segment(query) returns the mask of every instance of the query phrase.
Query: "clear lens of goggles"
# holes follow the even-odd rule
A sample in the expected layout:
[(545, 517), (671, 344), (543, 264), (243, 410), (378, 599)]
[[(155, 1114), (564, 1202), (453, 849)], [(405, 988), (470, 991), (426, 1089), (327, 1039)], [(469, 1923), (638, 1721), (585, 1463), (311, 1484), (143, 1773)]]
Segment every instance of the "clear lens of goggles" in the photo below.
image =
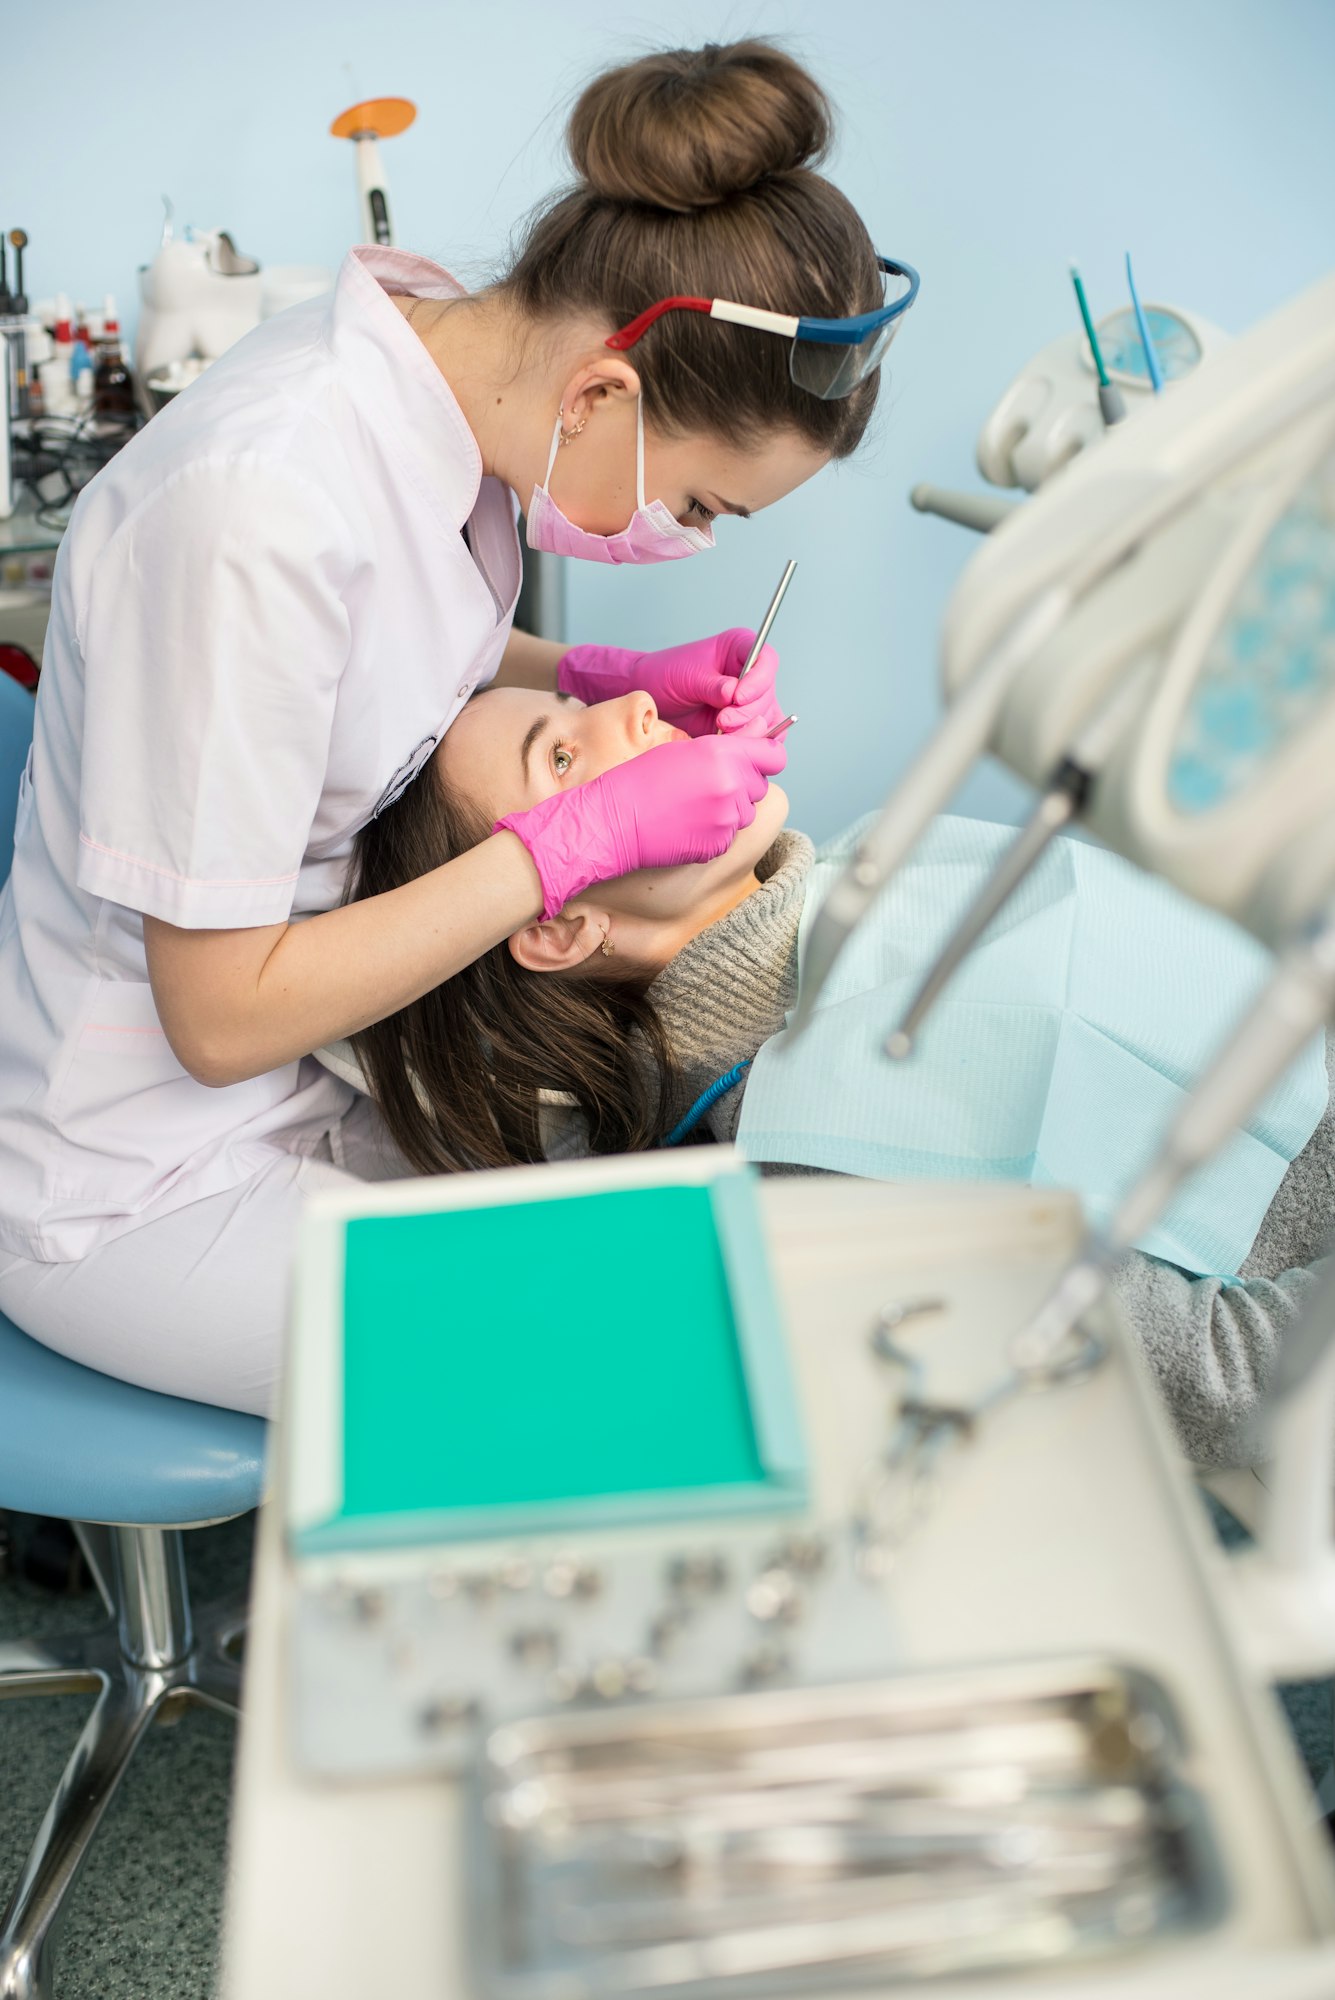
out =
[(854, 344), (795, 340), (791, 346), (790, 373), (795, 384), (823, 401), (844, 398), (879, 365), (893, 340), (905, 315), (901, 315), (871, 329), (861, 342)]

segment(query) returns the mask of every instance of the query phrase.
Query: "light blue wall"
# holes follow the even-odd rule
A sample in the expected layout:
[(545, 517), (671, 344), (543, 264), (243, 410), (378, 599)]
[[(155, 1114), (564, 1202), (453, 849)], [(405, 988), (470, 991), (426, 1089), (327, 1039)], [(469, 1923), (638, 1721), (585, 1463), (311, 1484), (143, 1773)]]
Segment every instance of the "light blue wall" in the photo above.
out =
[[(765, 32), (782, 36), (831, 89), (844, 121), (832, 173), (861, 209), (879, 245), (922, 269), (923, 298), (894, 351), (894, 379), (865, 452), (752, 523), (723, 523), (717, 555), (634, 574), (572, 564), (570, 632), (643, 645), (757, 619), (788, 554), (802, 560), (779, 630), (787, 704), (800, 712), (789, 775), (797, 822), (822, 836), (877, 800), (928, 731), (936, 713), (935, 636), (942, 606), (970, 545), (964, 531), (911, 514), (904, 496), (915, 479), (976, 485), (971, 446), (980, 420), (1019, 363), (1074, 319), (1066, 263), (1078, 256), (1097, 312), (1117, 303), (1121, 253), (1131, 247), (1144, 293), (1182, 302), (1236, 331), (1335, 264), (1335, 3), (1324, 0), (910, 0), (762, 0), (722, 7), (693, 0), (614, 11), (601, 0), (486, 0), (469, 8), (439, 0), (232, 0), (208, 9), (143, 0), (127, 14), (84, 1), (28, 10), (7, 62), (4, 125), (6, 199), (31, 237), (28, 291), (96, 299), (109, 287), (130, 307), (135, 271), (157, 242), (160, 192), (173, 195), (179, 220), (222, 225), (264, 262), (336, 262), (354, 230), (353, 161), (326, 133), (331, 117), (359, 95), (409, 94), (421, 107), (417, 126), (386, 148), (398, 239), (477, 281), (500, 254), (513, 221), (557, 179), (563, 105), (587, 73), (643, 46)], [(961, 795), (965, 811), (1012, 818), (1025, 794), (999, 770), (987, 769)]]

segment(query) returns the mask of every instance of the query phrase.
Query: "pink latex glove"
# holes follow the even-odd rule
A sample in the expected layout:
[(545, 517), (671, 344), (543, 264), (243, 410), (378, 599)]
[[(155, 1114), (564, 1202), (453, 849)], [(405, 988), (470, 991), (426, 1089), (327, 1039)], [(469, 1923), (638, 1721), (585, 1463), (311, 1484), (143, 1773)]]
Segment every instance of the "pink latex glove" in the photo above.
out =
[(492, 830), (514, 832), (531, 854), (539, 875), (544, 897), (543, 917), (550, 920), (589, 885), (641, 869), (712, 860), (725, 852), (738, 831), (753, 821), (757, 803), (786, 760), (781, 742), (768, 739), (757, 729), (660, 745), (590, 780), (498, 820)]
[(558, 666), (558, 689), (591, 704), (632, 691), (649, 692), (663, 718), (696, 737), (737, 731), (760, 718), (767, 728), (784, 718), (775, 691), (779, 655), (767, 644), (750, 673), (739, 683), (737, 677), (754, 643), (755, 631), (736, 628), (719, 634), (655, 652), (643, 653), (591, 644), (574, 647), (564, 655)]

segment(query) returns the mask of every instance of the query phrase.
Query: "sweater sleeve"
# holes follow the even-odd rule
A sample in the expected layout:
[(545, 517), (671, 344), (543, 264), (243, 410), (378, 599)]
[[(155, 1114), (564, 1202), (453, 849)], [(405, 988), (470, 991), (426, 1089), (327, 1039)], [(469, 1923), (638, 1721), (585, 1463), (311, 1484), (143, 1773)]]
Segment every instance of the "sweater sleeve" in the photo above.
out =
[[(1304, 1150), (1290, 1163), (1237, 1278), (1199, 1277), (1147, 1255), (1130, 1252), (1115, 1272), (1114, 1289), (1157, 1380), (1185, 1452), (1199, 1464), (1215, 1466), (1250, 1464), (1257, 1450), (1249, 1426), (1273, 1376), (1278, 1351), (1326, 1270), (1335, 1240), (1335, 1087), (1324, 1113)], [(1327, 1076), (1335, 1086), (1335, 1038), (1327, 1037)]]
[(1152, 1256), (1132, 1251), (1115, 1268), (1112, 1287), (1161, 1391), (1184, 1453), (1197, 1464), (1216, 1467), (1251, 1464), (1257, 1449), (1248, 1429), (1271, 1383), (1279, 1348), (1333, 1261), (1329, 1257), (1267, 1277), (1230, 1280), (1214, 1276), (1194, 1276)]

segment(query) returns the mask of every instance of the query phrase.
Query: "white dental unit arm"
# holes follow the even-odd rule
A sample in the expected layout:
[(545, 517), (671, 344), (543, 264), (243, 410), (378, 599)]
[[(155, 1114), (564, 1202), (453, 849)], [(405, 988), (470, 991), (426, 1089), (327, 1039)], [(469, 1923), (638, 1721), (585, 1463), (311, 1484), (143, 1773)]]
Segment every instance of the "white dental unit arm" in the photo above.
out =
[[(948, 714), (826, 902), (804, 968), (804, 1016), (850, 929), (982, 752), (991, 750), (1044, 794), (1039, 812), (925, 984), (906, 1024), (913, 1027), (959, 957), (1060, 824), (1076, 816), (1106, 844), (1246, 927), (1280, 955), (1274, 978), (1176, 1119), (1160, 1154), (1015, 1343), (1019, 1367), (1046, 1366), (1105, 1283), (1108, 1268), (1161, 1211), (1186, 1176), (1224, 1143), (1335, 1007), (1335, 457), (1335, 278), (1328, 278), (1198, 366), (1089, 447), (1078, 410), (1033, 386), (1051, 381), (1050, 349), (1003, 400), (979, 447), (983, 469), (1035, 482), (1045, 462), (1078, 453), (1035, 497), (996, 527), (964, 573), (946, 612), (941, 653)], [(1275, 1670), (1314, 1671), (1335, 1659), (1335, 1558), (1330, 1551), (1330, 1415), (1335, 1366), (1323, 1334), (1335, 1325), (1335, 1297), (1324, 1287), (1298, 1345), (1326, 1388), (1281, 1398), (1275, 1560), (1256, 1569), (1250, 1589), (1289, 1606)], [(890, 1052), (906, 1054), (911, 1036), (898, 1034)]]
[[(1321, 342), (1323, 311), (1328, 335), (1334, 284), (1319, 287), (1238, 342), (1223, 347), (1063, 467), (1060, 476), (996, 528), (968, 566), (947, 608), (942, 641), (943, 683), (950, 706), (931, 739), (855, 852), (813, 926), (797, 1020), (802, 1025), (848, 933), (981, 754), (990, 749), (1042, 786), (1125, 676), (1124, 647), (1137, 645), (1140, 628), (1182, 610), (1171, 603), (1182, 561), (1194, 561), (1203, 576), (1228, 521), (1209, 527), (1215, 485), (1320, 400), (1321, 386), (1310, 381), (1302, 360), (1304, 341)], [(1110, 640), (1110, 656), (1089, 649), (1112, 616), (1128, 629)], [(1013, 717), (1026, 729), (1035, 715), (1034, 690), (1039, 690), (1037, 733), (1026, 746), (1016, 745)], [(1156, 573), (1150, 585), (1118, 573), (1146, 559)], [(1157, 554), (1164, 530), (1182, 533), (1182, 547)]]
[[(1081, 811), (1084, 821), (1105, 843), (1243, 925), (1279, 954), (1274, 976), (1182, 1111), (1104, 1236), (1089, 1239), (1083, 1256), (1021, 1338), (1035, 1356), (1064, 1335), (1113, 1262), (1163, 1208), (1186, 1176), (1227, 1140), (1312, 1034), (1335, 1013), (1335, 803), (1330, 776), (1335, 748), (1335, 282), (1327, 280), (1280, 313), (1196, 379), (1197, 402), (1214, 386), (1220, 427), (1243, 415), (1251, 447), (1207, 483), (1160, 541), (1180, 544), (1174, 572), (1157, 579), (1129, 563), (1121, 593), (1160, 613), (1158, 634), (1137, 657), (1123, 651), (1120, 675), (1140, 696), (1103, 747)], [(1263, 1551), (1238, 1572), (1252, 1615), (1244, 1620), (1275, 1672), (1326, 1672), (1335, 1656), (1335, 1554), (1331, 1547), (1330, 1469), (1335, 1428), (1335, 1287), (1324, 1285), (1311, 1302), (1277, 1399), (1269, 1443), (1277, 1461)], [(1022, 746), (1028, 728), (1036, 750), (1045, 690), (1027, 679), (1006, 705), (1004, 757), (1031, 778), (1041, 766)], [(1047, 660), (1050, 688), (1062, 684), (1070, 627)], [(1209, 411), (1188, 410), (1183, 445), (1208, 426)], [(1268, 437), (1255, 440), (1257, 403), (1272, 410)]]
[(1103, 841), (1277, 945), (1321, 898), (1321, 862), (1270, 864), (1334, 802), (1328, 781), (1335, 740), (1335, 667), (1327, 618), (1335, 582), (1335, 279), (1330, 277), (1228, 347), (1090, 449), (995, 532), (966, 569), (946, 611), (942, 642), (943, 681), (952, 716), (990, 671), (1012, 632), (1041, 603), (1066, 602), (1045, 639), (1022, 650), (997, 697), (986, 745), (1028, 781), (1042, 787), (1089, 726), (1130, 683), (1138, 694), (1107, 747), (1082, 817)]
[[(1050, 343), (1022, 369), (1006, 389), (980, 431), (976, 453), (979, 470), (992, 485), (1034, 491), (1080, 451), (1101, 440), (1105, 427), (1097, 396), (1097, 377), (1091, 349), (1081, 332), (1071, 331)], [(1166, 383), (1181, 381), (1226, 343), (1228, 336), (1210, 323), (1178, 306), (1150, 305), (1145, 308), (1147, 325)], [(1130, 307), (1111, 313), (1097, 323), (1099, 345), (1109, 379), (1118, 386), (1130, 418), (1154, 397), (1147, 362)]]
[[(1245, 462), (1236, 477), (1207, 482), (1190, 503), (1087, 590), (1049, 642), (1018, 662), (991, 725), (988, 746), (1040, 789), (1039, 805), (1005, 861), (962, 918), (887, 1044), (889, 1054), (905, 1056), (936, 995), (1058, 831), (1078, 814), (1091, 811), (1094, 782), (1173, 657), (1175, 675), (1194, 681), (1195, 667), (1181, 663), (1177, 636), (1188, 614), (1208, 621), (1229, 578), (1226, 566), (1216, 577), (1215, 597), (1196, 602), (1241, 514), (1248, 510), (1253, 472)], [(1061, 471), (1073, 451), (1102, 440), (1087, 346), (1081, 355), (1060, 341), (1044, 351), (1009, 387), (979, 436), (979, 465), (991, 478), (1027, 482)], [(985, 663), (976, 650), (979, 628), (968, 626), (968, 604), (988, 600), (998, 573), (1016, 566), (1016, 537), (1008, 537), (1000, 555), (969, 568), (947, 612), (943, 670), (947, 695), (956, 704), (965, 685), (980, 678)], [(1224, 346), (1224, 337), (1202, 321), (1156, 306), (1147, 315), (1154, 328), (1178, 327), (1177, 340), (1155, 331), (1173, 406), (1181, 414), (1184, 375)], [(1142, 373), (1138, 390), (1115, 314), (1099, 330), (1113, 379), (1128, 387), (1129, 412), (1143, 445), (1151, 398)], [(1021, 574), (1034, 536), (1046, 537), (1052, 512), (1041, 510), (1018, 559)], [(1234, 377), (1251, 367), (1260, 329), (1246, 343)], [(1281, 392), (1286, 362), (1280, 333), (1276, 380)], [(1208, 397), (1219, 376), (1211, 369), (1195, 400)], [(960, 507), (949, 504), (931, 509), (964, 520)], [(1058, 494), (1068, 496), (1071, 484), (1063, 478)], [(1207, 707), (1218, 702), (1202, 684)], [(1112, 465), (1113, 482), (1125, 472)]]

